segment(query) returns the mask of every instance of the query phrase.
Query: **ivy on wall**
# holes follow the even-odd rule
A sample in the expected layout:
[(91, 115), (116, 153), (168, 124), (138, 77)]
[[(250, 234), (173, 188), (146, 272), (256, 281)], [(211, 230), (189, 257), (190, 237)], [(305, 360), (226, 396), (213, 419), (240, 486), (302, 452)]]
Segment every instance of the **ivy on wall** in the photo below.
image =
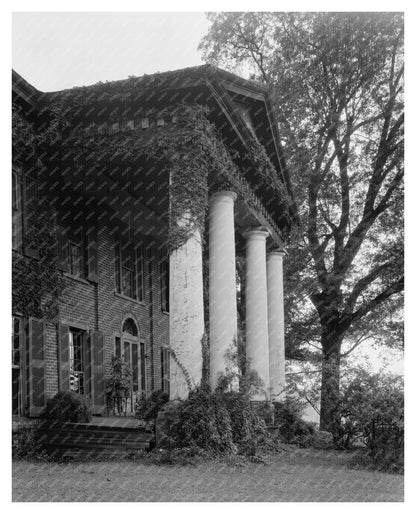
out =
[[(74, 163), (87, 162), (90, 167), (100, 168), (119, 159), (126, 163), (141, 155), (163, 166), (170, 173), (170, 215), (168, 248), (172, 251), (181, 247), (197, 230), (203, 239), (209, 192), (216, 189), (232, 189), (249, 204), (253, 204), (253, 195), (247, 183), (241, 180), (241, 173), (235, 163), (236, 153), (225, 145), (214, 124), (208, 120), (209, 113), (207, 108), (197, 104), (178, 103), (165, 108), (161, 114), (165, 119), (173, 121), (162, 126), (147, 129), (146, 137), (137, 137), (137, 130), (105, 130), (90, 134), (86, 132), (85, 119), (96, 120), (97, 125), (120, 123), (120, 117), (124, 117), (124, 124), (131, 114), (131, 104), (141, 92), (137, 90), (137, 79), (130, 79), (121, 83), (101, 83), (85, 88), (76, 88), (57, 94), (55, 98), (46, 108), (48, 122), (40, 133), (40, 139), (46, 150), (56, 155), (59, 151)], [(246, 158), (264, 184), (275, 189), (277, 197), (283, 198), (286, 193), (264, 148), (254, 136), (246, 150)]]
[(13, 160), (14, 166), (21, 170), (24, 182), (37, 178), (36, 199), (31, 199), (32, 208), (30, 215), (26, 217), (23, 252), (14, 251), (12, 255), (12, 305), (13, 313), (18, 313), (26, 317), (34, 317), (54, 321), (58, 313), (58, 300), (64, 288), (64, 280), (57, 267), (58, 260), (56, 244), (54, 214), (52, 202), (47, 198), (43, 189), (44, 181), (43, 176), (46, 171), (39, 157), (38, 140), (33, 125), (24, 118), (15, 108), (12, 119), (12, 138)]

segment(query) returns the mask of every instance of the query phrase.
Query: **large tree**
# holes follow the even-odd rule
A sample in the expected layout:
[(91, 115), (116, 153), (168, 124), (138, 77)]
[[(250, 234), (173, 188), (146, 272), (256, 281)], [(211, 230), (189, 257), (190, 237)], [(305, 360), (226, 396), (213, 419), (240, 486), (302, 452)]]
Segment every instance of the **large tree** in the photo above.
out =
[(286, 271), (288, 326), (287, 338), (293, 353), (305, 342), (319, 349), (322, 371), (321, 394), (321, 429), (336, 429), (341, 356), (365, 338), (378, 338), (391, 343), (400, 332), (401, 317), (397, 315), (403, 291), (403, 74), (403, 19), (399, 13), (250, 13), (212, 13), (208, 15), (211, 25), (200, 46), (207, 61), (250, 76), (268, 89), (273, 103), (292, 180), (300, 221), (292, 237)]

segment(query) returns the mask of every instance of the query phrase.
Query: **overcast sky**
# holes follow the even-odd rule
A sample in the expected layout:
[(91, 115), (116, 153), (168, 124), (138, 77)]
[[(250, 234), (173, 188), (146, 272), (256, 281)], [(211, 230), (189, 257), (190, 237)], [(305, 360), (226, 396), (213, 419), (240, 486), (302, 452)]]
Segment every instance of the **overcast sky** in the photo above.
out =
[(12, 22), (12, 67), (29, 82), (41, 91), (53, 91), (81, 85), (87, 85), (102, 81), (124, 79), (131, 75), (137, 76), (202, 64), (201, 53), (197, 51), (198, 43), (209, 27), (204, 13), (162, 13), (122, 13), (91, 12), (93, 13), (36, 12), (34, 13), (13, 13)]

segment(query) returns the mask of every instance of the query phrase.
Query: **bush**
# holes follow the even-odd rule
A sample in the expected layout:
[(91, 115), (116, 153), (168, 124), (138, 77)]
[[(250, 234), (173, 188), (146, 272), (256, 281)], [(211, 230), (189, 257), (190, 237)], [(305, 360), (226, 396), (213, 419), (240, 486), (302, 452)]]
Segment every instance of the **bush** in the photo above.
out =
[(69, 390), (68, 392), (58, 392), (52, 399), (48, 400), (47, 404), (41, 416), (44, 419), (51, 422), (67, 422), (88, 423), (91, 421), (92, 417), (89, 403), (85, 397)]
[(403, 379), (394, 375), (379, 373), (371, 375), (368, 371), (360, 369), (341, 394), (339, 407), (340, 421), (336, 431), (335, 438), (338, 448), (350, 448), (356, 440), (361, 440), (367, 447), (366, 455), (362, 457), (362, 461), (371, 462), (372, 468), (387, 471), (402, 471), (404, 463), (404, 402)]
[(314, 428), (312, 423), (308, 423), (303, 420), (300, 415), (303, 408), (301, 404), (289, 396), (282, 402), (274, 402), (275, 412), (275, 422), (279, 429), (279, 435), (284, 442), (290, 444), (297, 444), (304, 447), (311, 445), (311, 438), (314, 432)]
[(45, 457), (42, 444), (37, 431), (36, 427), (22, 427), (12, 432), (12, 457), (15, 459), (40, 458)]
[(264, 422), (258, 417), (247, 396), (241, 393), (216, 391), (212, 393), (206, 388), (192, 392), (187, 400), (178, 403), (177, 410), (161, 442), (162, 447), (170, 449), (186, 448), (189, 453), (197, 452), (202, 449), (212, 456), (224, 456), (240, 453), (254, 455), (257, 450), (259, 444), (269, 438)]
[(136, 401), (135, 406), (135, 416), (146, 421), (153, 421), (156, 419), (159, 412), (165, 404), (169, 401), (169, 397), (167, 393), (166, 393), (161, 390), (152, 392), (150, 398), (146, 398), (144, 394)]

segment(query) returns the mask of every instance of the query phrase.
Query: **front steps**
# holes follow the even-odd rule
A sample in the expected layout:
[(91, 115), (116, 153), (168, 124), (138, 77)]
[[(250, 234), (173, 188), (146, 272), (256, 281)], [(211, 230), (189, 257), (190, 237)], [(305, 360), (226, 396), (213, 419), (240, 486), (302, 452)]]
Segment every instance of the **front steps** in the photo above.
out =
[(55, 458), (83, 458), (87, 459), (99, 457), (106, 458), (122, 458), (142, 450), (150, 450), (154, 445), (154, 434), (147, 432), (142, 429), (123, 426), (110, 426), (99, 424), (74, 423), (52, 424), (43, 422), (38, 425), (37, 429), (43, 447), (48, 454)]

